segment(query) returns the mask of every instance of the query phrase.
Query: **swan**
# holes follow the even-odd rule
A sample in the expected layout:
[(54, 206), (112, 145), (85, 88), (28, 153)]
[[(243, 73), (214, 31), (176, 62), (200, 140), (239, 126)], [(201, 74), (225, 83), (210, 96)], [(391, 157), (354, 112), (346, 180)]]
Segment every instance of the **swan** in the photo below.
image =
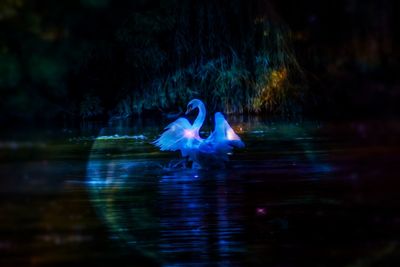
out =
[(222, 113), (219, 112), (215, 113), (214, 118), (215, 125), (214, 130), (206, 139), (200, 138), (199, 132), (204, 122), (206, 115), (206, 109), (204, 103), (198, 99), (193, 99), (188, 103), (187, 108), (186, 115), (196, 109), (200, 110), (192, 125), (186, 118), (179, 118), (165, 127), (165, 130), (158, 139), (152, 143), (162, 151), (175, 151), (180, 150), (182, 156), (192, 162), (192, 168), (223, 167), (234, 147), (243, 148), (244, 144), (225, 119)]

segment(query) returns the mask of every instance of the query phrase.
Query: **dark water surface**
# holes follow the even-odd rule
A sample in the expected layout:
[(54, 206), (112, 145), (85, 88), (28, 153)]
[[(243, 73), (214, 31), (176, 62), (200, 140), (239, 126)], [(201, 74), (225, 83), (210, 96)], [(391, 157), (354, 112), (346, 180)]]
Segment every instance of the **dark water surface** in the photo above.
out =
[(179, 154), (158, 151), (150, 143), (161, 131), (163, 125), (114, 123), (101, 127), (84, 127), (80, 129), (40, 130), (32, 132), (16, 132), (0, 140), (0, 266), (236, 266), (400, 266), (400, 122), (304, 123), (272, 123), (252, 119), (247, 121), (233, 120), (232, 124), (246, 144), (246, 148), (234, 154), (227, 168), (222, 170), (196, 170), (173, 168)]

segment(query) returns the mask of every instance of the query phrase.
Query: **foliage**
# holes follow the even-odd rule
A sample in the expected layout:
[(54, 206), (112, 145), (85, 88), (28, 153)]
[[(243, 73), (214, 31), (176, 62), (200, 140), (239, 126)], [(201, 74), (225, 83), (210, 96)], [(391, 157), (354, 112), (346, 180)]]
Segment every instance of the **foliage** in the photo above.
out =
[[(186, 102), (193, 97), (203, 98), (210, 107), (229, 113), (262, 112), (285, 114), (298, 111), (302, 104), (302, 95), (306, 93), (300, 68), (290, 48), (290, 32), (269, 8), (261, 7), (257, 1), (249, 3), (240, 0), (206, 1), (185, 0), (129, 1), (87, 0), (56, 1), (46, 0), (0, 0), (0, 92), (4, 98), (0, 102), (0, 112), (27, 118), (42, 118), (44, 113), (49, 117), (78, 115), (86, 119), (105, 113), (125, 117), (148, 110), (171, 109)], [(32, 101), (30, 112), (26, 112), (26, 104)]]
[(100, 98), (96, 96), (90, 95), (85, 95), (80, 105), (80, 115), (83, 119), (87, 119), (95, 117), (101, 115), (103, 112), (103, 107), (102, 109)]
[[(224, 7), (228, 2), (215, 3), (186, 1), (178, 8), (173, 5), (174, 19), (161, 23), (173, 27), (158, 27), (159, 18), (147, 17), (139, 19), (142, 24), (147, 24), (147, 32), (129, 43), (144, 42), (148, 48), (134, 55), (135, 61), (144, 69), (152, 69), (140, 81), (140, 87), (134, 87), (118, 108), (129, 105), (130, 109), (125, 108), (125, 112), (140, 113), (145, 109), (159, 108), (167, 109), (196, 97), (204, 99), (210, 107), (229, 113), (237, 113), (250, 112), (255, 113), (266, 112), (278, 114), (291, 114), (300, 110), (306, 89), (302, 72), (290, 47), (290, 31), (280, 22), (274, 21), (272, 14), (258, 14), (257, 7), (246, 6), (248, 13), (240, 12), (241, 1), (228, 1), (235, 8), (226, 11)], [(170, 47), (160, 47), (152, 33), (160, 34), (165, 33), (174, 45)], [(172, 17), (167, 15), (163, 18)]]
[(8, 54), (0, 54), (0, 87), (13, 87), (17, 85), (18, 84), (21, 77), (20, 76), (19, 64), (15, 56)]

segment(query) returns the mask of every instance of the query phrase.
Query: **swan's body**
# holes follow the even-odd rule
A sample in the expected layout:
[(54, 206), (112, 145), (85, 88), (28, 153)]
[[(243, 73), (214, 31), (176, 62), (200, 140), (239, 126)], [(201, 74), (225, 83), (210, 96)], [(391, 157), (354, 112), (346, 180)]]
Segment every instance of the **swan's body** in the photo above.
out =
[(199, 131), (202, 126), (206, 116), (206, 110), (204, 104), (199, 99), (195, 99), (189, 102), (186, 114), (197, 107), (199, 111), (198, 115), (192, 125), (186, 118), (179, 118), (175, 121), (169, 124), (165, 129), (165, 132), (153, 143), (163, 151), (175, 151), (180, 150), (183, 157), (186, 157), (193, 162), (193, 167), (221, 166), (228, 160), (228, 156), (232, 151), (234, 147), (245, 147), (239, 136), (233, 130), (220, 112), (215, 113), (215, 126), (214, 130), (207, 139), (200, 138)]

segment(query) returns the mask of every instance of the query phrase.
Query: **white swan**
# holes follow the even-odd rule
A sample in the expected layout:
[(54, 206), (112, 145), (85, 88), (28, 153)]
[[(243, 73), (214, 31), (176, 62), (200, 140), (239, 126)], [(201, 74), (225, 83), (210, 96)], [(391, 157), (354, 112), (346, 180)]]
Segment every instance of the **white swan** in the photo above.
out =
[(159, 138), (153, 142), (162, 151), (175, 151), (180, 150), (183, 157), (187, 157), (189, 161), (193, 162), (192, 168), (205, 168), (215, 166), (223, 166), (228, 159), (228, 155), (232, 152), (233, 147), (243, 148), (244, 144), (228, 123), (220, 112), (215, 113), (215, 126), (214, 130), (207, 139), (200, 138), (199, 131), (202, 126), (206, 116), (206, 110), (203, 102), (197, 99), (193, 99), (188, 104), (186, 114), (197, 108), (199, 109), (198, 115), (192, 125), (186, 118), (180, 118), (169, 124)]

